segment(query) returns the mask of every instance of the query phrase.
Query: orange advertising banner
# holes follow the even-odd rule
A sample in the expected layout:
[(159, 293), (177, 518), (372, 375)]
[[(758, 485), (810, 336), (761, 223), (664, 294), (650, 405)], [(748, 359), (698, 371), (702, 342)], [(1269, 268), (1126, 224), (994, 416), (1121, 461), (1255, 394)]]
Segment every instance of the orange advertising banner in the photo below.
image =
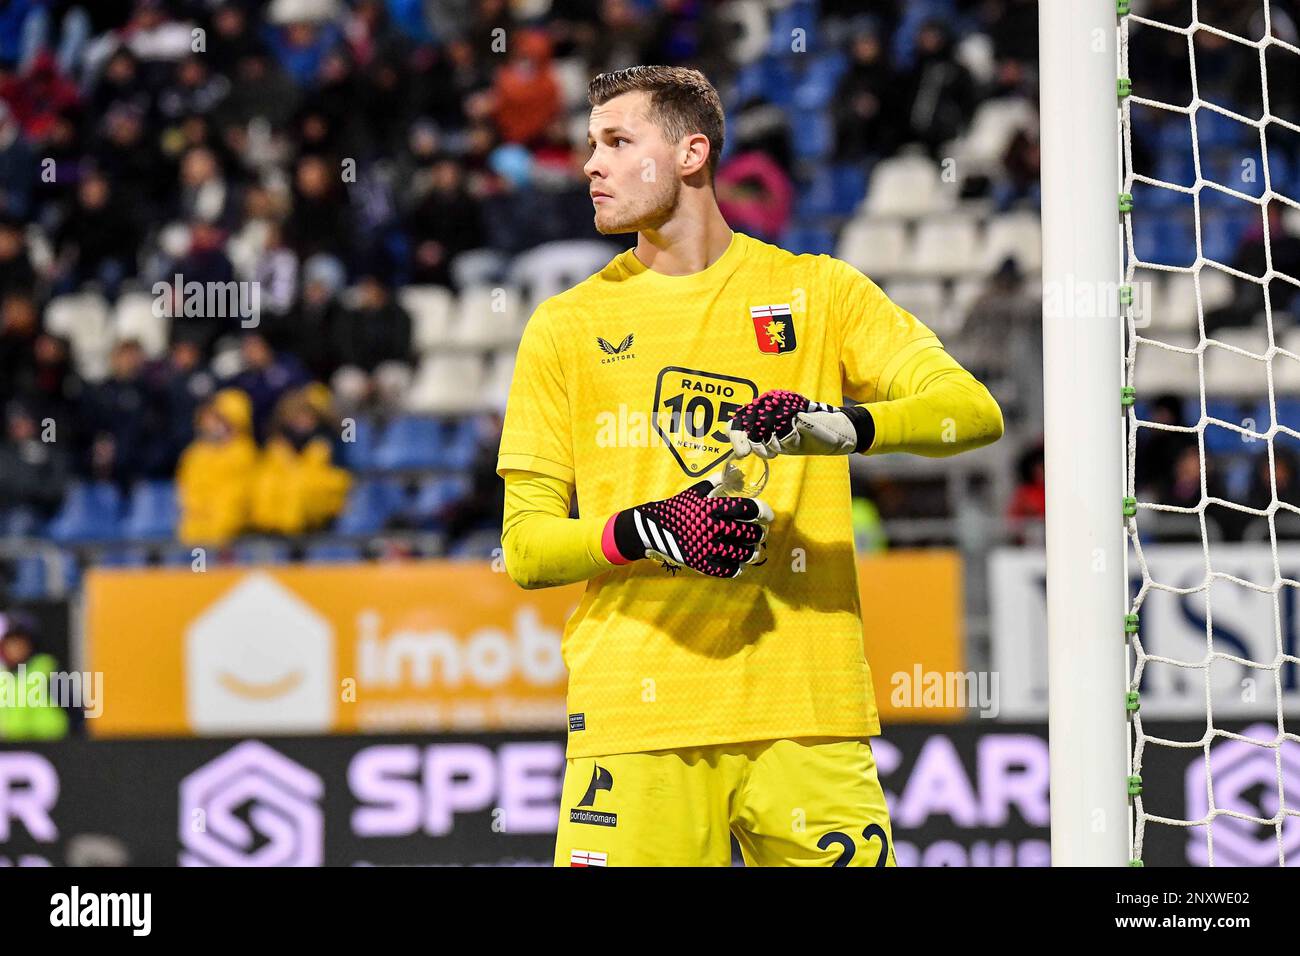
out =
[[(200, 573), (183, 568), (93, 570), (86, 575), (83, 622), (88, 669), (104, 674), (103, 715), (86, 725), (98, 737), (554, 729), (565, 729), (565, 672), (560, 649), (564, 623), (581, 598), (582, 585), (526, 591), (485, 563), (431, 561), (394, 564), (324, 565), (213, 569)], [(859, 565), (868, 651), (882, 717), (951, 719), (960, 713), (932, 706), (895, 710), (890, 703), (892, 677), (961, 668), (960, 561), (953, 552), (916, 551), (862, 559)]]

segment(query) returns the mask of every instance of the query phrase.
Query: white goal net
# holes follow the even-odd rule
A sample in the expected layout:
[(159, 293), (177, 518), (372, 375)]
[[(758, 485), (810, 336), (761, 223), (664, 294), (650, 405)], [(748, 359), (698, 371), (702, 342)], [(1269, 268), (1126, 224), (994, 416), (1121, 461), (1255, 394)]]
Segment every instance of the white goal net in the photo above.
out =
[[(1119, 3), (1119, 99), (1122, 144), (1120, 212), (1125, 256), (1120, 300), (1125, 320), (1124, 390), (1120, 400), (1126, 421), (1125, 518), (1129, 586), (1126, 622), (1133, 865), (1141, 865), (1153, 839), (1191, 841), (1185, 858), (1203, 865), (1300, 865), (1300, 745), (1293, 616), (1300, 597), (1296, 541), (1300, 531), (1300, 282), (1295, 249), (1300, 240), (1300, 52), (1293, 16), (1267, 0)], [(1204, 723), (1177, 734), (1142, 711), (1143, 691), (1154, 678), (1204, 689)], [(1164, 648), (1147, 613), (1160, 600), (1172, 603), (1204, 629), (1204, 647)], [(1200, 751), (1182, 804), (1155, 790), (1150, 767), (1169, 751)], [(1167, 577), (1151, 554), (1177, 546), (1204, 562), (1182, 562), (1196, 571)], [(1247, 602), (1260, 605), (1251, 641), (1241, 640), (1230, 610)], [(1243, 784), (1238, 755), (1245, 750), (1255, 778)]]

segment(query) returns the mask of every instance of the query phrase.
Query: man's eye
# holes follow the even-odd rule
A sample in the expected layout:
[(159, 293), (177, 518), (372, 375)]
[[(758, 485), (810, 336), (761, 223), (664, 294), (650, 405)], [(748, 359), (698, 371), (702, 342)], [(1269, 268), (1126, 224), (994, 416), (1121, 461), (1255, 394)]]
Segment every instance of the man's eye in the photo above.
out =
[(621, 144), (625, 144), (630, 141), (622, 137), (615, 137), (614, 144), (617, 146)]

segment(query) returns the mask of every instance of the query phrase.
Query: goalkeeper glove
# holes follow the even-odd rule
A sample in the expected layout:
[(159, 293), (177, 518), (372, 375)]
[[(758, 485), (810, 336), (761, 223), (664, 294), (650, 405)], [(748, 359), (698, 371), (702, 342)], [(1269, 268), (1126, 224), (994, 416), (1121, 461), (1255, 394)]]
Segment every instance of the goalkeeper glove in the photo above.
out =
[(773, 513), (769, 505), (756, 498), (710, 497), (721, 479), (714, 477), (699, 482), (671, 498), (648, 503), (616, 513), (607, 521), (602, 538), (602, 551), (614, 564), (626, 564), (639, 559), (649, 558), (688, 568), (701, 574), (721, 578), (736, 578), (747, 565), (759, 560)]
[(870, 413), (862, 406), (837, 407), (810, 400), (794, 392), (783, 390), (772, 390), (764, 393), (735, 412), (731, 420), (729, 434), (735, 458), (743, 458), (752, 453), (765, 460), (782, 454), (801, 455), (844, 455), (868, 449), (874, 439), (875, 429)]

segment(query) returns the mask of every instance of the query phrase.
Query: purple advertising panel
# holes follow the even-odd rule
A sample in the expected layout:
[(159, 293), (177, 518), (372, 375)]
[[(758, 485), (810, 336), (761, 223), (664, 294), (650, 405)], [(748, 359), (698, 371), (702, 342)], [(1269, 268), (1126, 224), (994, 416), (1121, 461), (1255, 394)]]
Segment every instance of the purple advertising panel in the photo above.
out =
[[(0, 865), (362, 866), (373, 865), (550, 865), (564, 764), (563, 741), (551, 734), (526, 735), (264, 738), (241, 740), (74, 741), (0, 749)], [(872, 742), (891, 813), (896, 855), (901, 866), (1041, 866), (1050, 863), (1048, 745), (1044, 725), (973, 722), (952, 727), (894, 726)], [(1276, 865), (1280, 852), (1291, 865), (1300, 864), (1300, 818), (1280, 811), (1300, 790), (1300, 746), (1288, 739), (1276, 745), (1274, 727), (1258, 722), (1222, 728), (1246, 738), (1216, 737), (1208, 747), (1147, 744), (1142, 757), (1143, 859), (1148, 866), (1206, 866), (1210, 861), (1208, 826), (1159, 823), (1150, 817), (1192, 822), (1207, 819), (1213, 806), (1213, 853), (1216, 866)], [(1148, 723), (1147, 736), (1186, 744), (1201, 740), (1204, 723)]]

